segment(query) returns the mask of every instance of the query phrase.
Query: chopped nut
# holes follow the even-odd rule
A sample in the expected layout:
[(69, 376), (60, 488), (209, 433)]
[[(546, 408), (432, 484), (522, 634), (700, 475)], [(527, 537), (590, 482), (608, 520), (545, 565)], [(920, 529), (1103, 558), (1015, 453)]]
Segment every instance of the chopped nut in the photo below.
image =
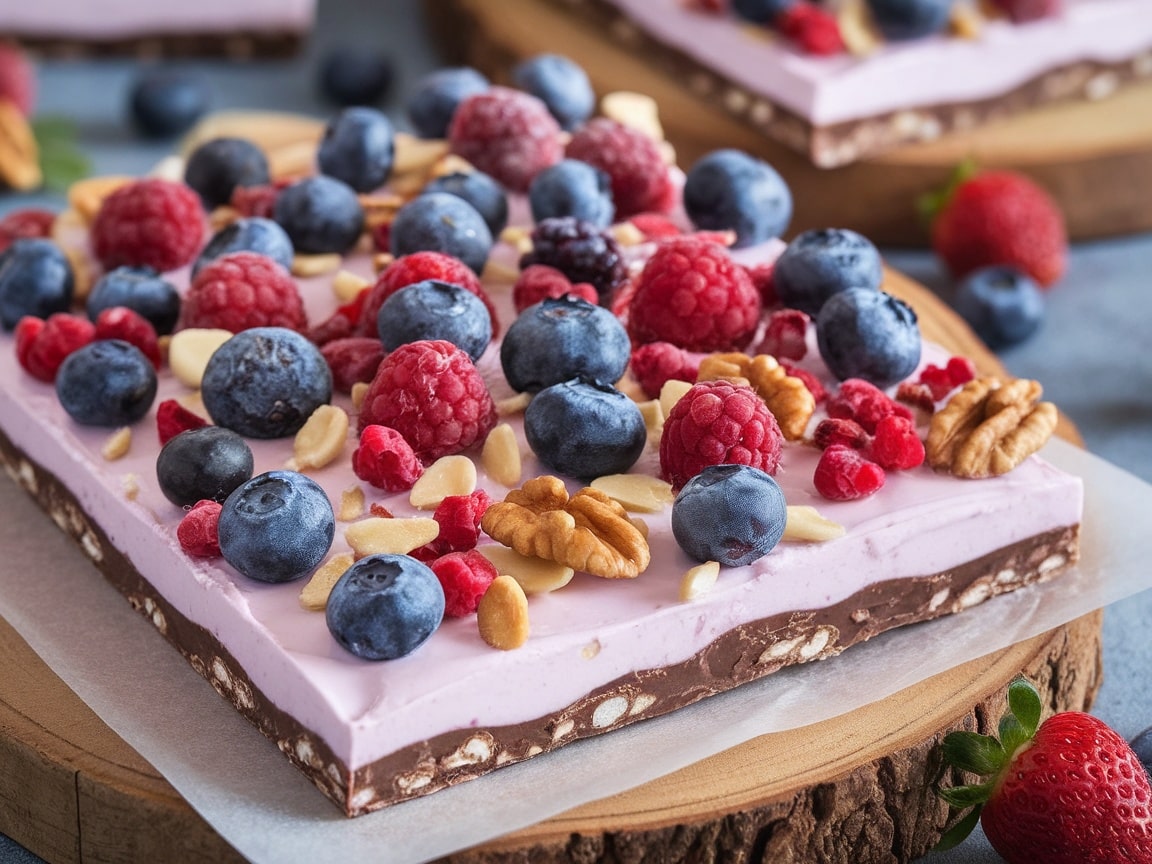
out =
[(291, 267), (291, 271), (294, 276), (305, 278), (326, 274), (336, 271), (341, 265), (344, 257), (337, 253), (315, 254), (299, 254), (294, 255)]
[(522, 474), (522, 462), (518, 443), (513, 428), (507, 423), (499, 423), (487, 436), (481, 454), (481, 463), (487, 475), (497, 482), (509, 487), (519, 484)]
[(618, 502), (627, 510), (633, 512), (656, 513), (662, 511), (676, 499), (670, 484), (654, 476), (645, 474), (615, 474), (602, 476), (592, 481), (591, 486), (603, 492)]
[(352, 404), (356, 412), (360, 410), (370, 386), (369, 382), (355, 382), (352, 387), (350, 394)]
[(787, 541), (812, 542), (825, 542), (845, 535), (845, 526), (823, 517), (814, 507), (806, 505), (789, 505), (787, 509), (787, 521), (782, 540)]
[(0, 183), (18, 191), (29, 191), (40, 186), (43, 180), (39, 163), (39, 149), (28, 120), (14, 102), (5, 97), (0, 97)]
[(691, 389), (692, 384), (676, 379), (669, 379), (662, 387), (658, 399), (664, 418), (668, 417), (676, 403)]
[(379, 553), (405, 554), (430, 542), (438, 536), (439, 524), (430, 517), (396, 518), (368, 517), (345, 528), (344, 537), (357, 559)]
[(684, 602), (693, 600), (709, 592), (717, 582), (720, 571), (719, 561), (708, 561), (691, 568), (685, 573), (680, 582), (679, 589), (679, 599)]
[(175, 377), (188, 388), (199, 389), (202, 379), (207, 363), (216, 350), (234, 335), (228, 330), (213, 328), (190, 328), (173, 333), (169, 346), (169, 364)]
[(402, 175), (415, 172), (420, 173), (430, 171), (436, 163), (450, 152), (449, 142), (442, 139), (423, 139), (404, 132), (396, 132), (395, 137), (395, 153), (393, 163), (393, 173)]
[(232, 224), (242, 217), (240, 211), (230, 205), (222, 205), (214, 208), (209, 214), (209, 222), (213, 232), (217, 232)]
[(86, 178), (71, 185), (67, 193), (70, 207), (79, 214), (85, 224), (91, 224), (107, 196), (134, 179), (129, 176), (112, 175)]
[(659, 400), (648, 400), (637, 404), (644, 420), (648, 436), (658, 438), (662, 434), (665, 418), (664, 410)]
[(652, 97), (632, 91), (616, 91), (605, 94), (600, 103), (601, 112), (604, 116), (643, 133), (656, 142), (664, 141), (665, 134), (659, 119), (658, 105)]
[(391, 223), (406, 199), (399, 195), (389, 192), (381, 193), (365, 194), (358, 196), (364, 215), (365, 226), (371, 230), (384, 224)]
[(443, 457), (428, 467), (410, 490), (409, 502), (414, 507), (422, 510), (435, 509), (447, 496), (469, 495), (476, 489), (477, 475), (475, 464), (469, 457), (457, 454)]
[(102, 448), (101, 453), (105, 461), (115, 461), (126, 455), (130, 448), (132, 437), (131, 427), (125, 426), (115, 431), (107, 440)]
[(265, 148), (270, 176), (273, 181), (294, 179), (313, 173), (316, 166), (316, 142), (305, 140)]
[(293, 448), (296, 470), (302, 470), (320, 468), (330, 463), (340, 455), (348, 436), (349, 426), (349, 417), (343, 409), (332, 405), (321, 405), (311, 415), (295, 436)]
[(815, 399), (801, 379), (787, 374), (773, 356), (763, 354), (752, 357), (739, 353), (712, 354), (701, 361), (697, 377), (699, 381), (719, 380), (746, 381), (765, 403), (776, 419), (785, 438), (790, 441), (801, 440), (815, 408)]
[(338, 521), (350, 522), (360, 518), (365, 512), (365, 495), (361, 486), (357, 485), (342, 491), (340, 504), (336, 516)]
[(525, 556), (508, 547), (494, 544), (486, 544), (476, 547), (478, 551), (494, 565), (499, 573), (509, 575), (519, 583), (525, 594), (529, 595), (552, 592), (565, 586), (572, 580), (575, 571), (571, 568), (550, 560)]
[(511, 266), (500, 261), (490, 258), (486, 263), (483, 270), (482, 277), (485, 282), (495, 282), (513, 284), (519, 276), (519, 270), (516, 266)]
[(849, 52), (857, 56), (866, 56), (878, 48), (883, 40), (873, 20), (870, 8), (864, 0), (843, 0), (836, 11), (837, 20), (842, 38)]
[(348, 270), (340, 270), (334, 275), (332, 286), (334, 295), (339, 303), (348, 303), (356, 299), (363, 289), (371, 286), (372, 282)]
[(957, 36), (968, 39), (977, 39), (981, 36), (985, 22), (985, 18), (977, 4), (961, 0), (952, 6), (949, 22), (950, 31)]
[(531, 229), (523, 226), (513, 226), (511, 225), (504, 228), (500, 235), (499, 240), (514, 247), (519, 253), (524, 254), (532, 250)]
[(489, 586), (479, 603), (477, 611), (477, 621), (481, 637), (488, 645), (501, 650), (513, 650), (525, 644), (529, 634), (529, 625), (527, 599), (517, 580), (502, 574)]
[(329, 595), (334, 585), (344, 573), (354, 562), (353, 556), (348, 553), (337, 553), (320, 567), (303, 587), (299, 596), (299, 600), (302, 607), (311, 611), (323, 611), (326, 607)]
[(380, 273), (394, 262), (395, 256), (390, 253), (384, 252), (373, 254), (372, 261), (373, 268), (376, 273)]
[(138, 476), (134, 473), (130, 472), (121, 476), (121, 489), (126, 499), (130, 501), (135, 501), (138, 496), (140, 489)]
[(532, 393), (525, 392), (496, 401), (495, 405), (498, 416), (504, 417), (523, 413), (532, 399)]
[(611, 228), (611, 232), (617, 243), (623, 247), (627, 247), (639, 245), (646, 242), (645, 234), (631, 221), (618, 223)]
[(73, 300), (78, 301), (86, 300), (97, 278), (94, 262), (87, 255), (84, 250), (70, 246), (63, 246), (62, 249), (72, 268), (74, 280)]

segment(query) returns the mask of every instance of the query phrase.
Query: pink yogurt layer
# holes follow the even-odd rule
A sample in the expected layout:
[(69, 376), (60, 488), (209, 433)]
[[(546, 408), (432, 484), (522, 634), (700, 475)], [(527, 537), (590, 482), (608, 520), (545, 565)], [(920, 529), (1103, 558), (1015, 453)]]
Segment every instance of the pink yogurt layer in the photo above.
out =
[(315, 0), (198, 0), (194, 3), (155, 2), (151, 0), (114, 0), (95, 4), (89, 0), (43, 0), (36, 3), (6, 2), (0, 6), (0, 32), (19, 33), (26, 36), (104, 40), (184, 33), (196, 34), (249, 32), (300, 31), (311, 28), (315, 11)]

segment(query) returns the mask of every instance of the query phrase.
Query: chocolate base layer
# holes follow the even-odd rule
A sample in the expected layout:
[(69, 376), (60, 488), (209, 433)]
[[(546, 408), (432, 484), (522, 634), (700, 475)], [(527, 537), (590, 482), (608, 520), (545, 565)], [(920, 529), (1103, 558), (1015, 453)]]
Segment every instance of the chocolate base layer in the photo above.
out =
[[(553, 8), (587, 21), (608, 40), (641, 57), (677, 81), (698, 98), (724, 111), (770, 138), (806, 156), (816, 167), (829, 168), (846, 165), (904, 144), (930, 141), (953, 132), (971, 130), (1051, 103), (1102, 99), (1124, 85), (1152, 78), (1152, 50), (1130, 59), (1115, 62), (1081, 61), (1049, 69), (991, 98), (917, 106), (829, 125), (814, 125), (810, 120), (735, 81), (676, 48), (659, 41), (606, 0), (540, 0)], [(456, 33), (472, 32), (470, 27), (457, 27)]]
[(351, 771), (325, 742), (268, 699), (213, 634), (188, 619), (161, 596), (57, 478), (27, 457), (0, 431), (0, 462), (14, 479), (82, 549), (115, 588), (183, 654), (193, 668), (272, 741), (322, 791), (351, 817), (437, 791), (584, 738), (667, 713), (791, 665), (832, 656), (885, 630), (966, 610), (993, 596), (1053, 578), (1078, 557), (1079, 525), (1066, 526), (987, 554), (946, 572), (878, 583), (833, 606), (776, 615), (734, 628), (685, 662), (663, 668), (638, 671), (608, 683), (559, 712), (513, 725), (483, 729), (465, 729), (439, 735)]
[(58, 59), (71, 59), (127, 56), (142, 59), (204, 57), (216, 57), (239, 60), (258, 58), (269, 59), (291, 57), (300, 52), (307, 38), (307, 32), (301, 31), (276, 30), (272, 31), (255, 31), (188, 33), (151, 33), (118, 38), (91, 39), (31, 33), (11, 33), (6, 35), (38, 55)]

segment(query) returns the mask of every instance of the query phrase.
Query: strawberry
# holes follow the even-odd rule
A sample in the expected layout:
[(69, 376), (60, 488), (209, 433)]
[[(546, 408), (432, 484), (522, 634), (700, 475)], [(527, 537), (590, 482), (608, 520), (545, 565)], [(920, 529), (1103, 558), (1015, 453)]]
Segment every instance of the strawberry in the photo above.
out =
[(938, 849), (950, 848), (964, 838), (979, 820), (992, 847), (1011, 864), (1152, 864), (1152, 786), (1136, 754), (1121, 736), (1092, 715), (1073, 711), (1058, 713), (1039, 723), (1042, 707), (1039, 695), (1031, 683), (1019, 678), (1008, 687), (1008, 710), (999, 724), (1000, 739), (971, 732), (950, 732), (943, 741), (944, 758), (957, 768), (989, 778), (978, 784), (941, 789), (938, 793), (954, 807), (974, 809), (941, 839)]
[(1068, 241), (1063, 216), (1050, 196), (1026, 176), (1010, 171), (985, 171), (961, 180), (945, 201), (932, 223), (932, 247), (956, 279), (978, 269), (993, 265), (1012, 266), (1028, 274), (1042, 287), (1050, 287), (1062, 276), (1066, 268)]

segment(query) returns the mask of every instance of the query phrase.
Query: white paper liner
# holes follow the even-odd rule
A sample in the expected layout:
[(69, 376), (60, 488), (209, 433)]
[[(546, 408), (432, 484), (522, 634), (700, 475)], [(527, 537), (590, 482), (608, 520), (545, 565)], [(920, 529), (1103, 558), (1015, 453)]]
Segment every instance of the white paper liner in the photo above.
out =
[(182, 657), (99, 576), (92, 566), (13, 483), (0, 479), (0, 545), (6, 560), (0, 586), (0, 614), (104, 721), (149, 761), (228, 842), (253, 861), (286, 864), (321, 860), (415, 862), (432, 859), (540, 821), (575, 806), (625, 790), (757, 736), (822, 721), (890, 695), (938, 673), (1046, 631), (1092, 611), (1152, 587), (1152, 534), (1137, 524), (1152, 508), (1152, 487), (1120, 469), (1063, 442), (1053, 440), (1043, 454), (1059, 467), (1084, 478), (1086, 497), (1081, 563), (1054, 582), (996, 598), (970, 612), (889, 632), (832, 659), (789, 669), (668, 715), (572, 745), (455, 788), (353, 820), (346, 819), (268, 742), (187, 666)]

